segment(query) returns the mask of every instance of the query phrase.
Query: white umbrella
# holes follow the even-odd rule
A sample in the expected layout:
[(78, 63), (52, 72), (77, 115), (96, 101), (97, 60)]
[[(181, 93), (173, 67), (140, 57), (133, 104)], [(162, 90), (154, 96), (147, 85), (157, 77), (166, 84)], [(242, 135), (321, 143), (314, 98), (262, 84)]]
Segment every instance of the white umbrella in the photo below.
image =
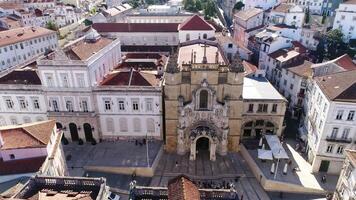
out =
[(285, 163), (283, 170), (283, 174), (287, 175), (285, 174), (287, 174), (288, 164), (289, 163)]
[(275, 163), (273, 161), (271, 168), (271, 171), (270, 171), (272, 175), (275, 171)]
[(263, 143), (263, 138), (261, 137), (259, 141), (259, 147), (261, 147)]

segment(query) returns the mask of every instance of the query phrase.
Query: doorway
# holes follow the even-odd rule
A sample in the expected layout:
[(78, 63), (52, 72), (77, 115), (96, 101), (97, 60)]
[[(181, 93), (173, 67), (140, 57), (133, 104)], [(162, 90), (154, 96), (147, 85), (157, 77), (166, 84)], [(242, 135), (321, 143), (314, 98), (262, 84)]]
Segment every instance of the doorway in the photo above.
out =
[(92, 128), (90, 124), (86, 123), (83, 124), (85, 136), (86, 141), (89, 142), (93, 141)]
[(327, 172), (330, 164), (330, 161), (324, 160), (322, 160), (320, 165), (319, 172)]
[(201, 152), (204, 152), (209, 151), (209, 142), (210, 142), (208, 138), (206, 137), (202, 137), (198, 139), (196, 143), (196, 150), (199, 152), (197, 153)]
[(71, 136), (72, 141), (78, 141), (79, 139), (78, 131), (77, 126), (75, 123), (70, 123), (69, 126), (69, 128)]

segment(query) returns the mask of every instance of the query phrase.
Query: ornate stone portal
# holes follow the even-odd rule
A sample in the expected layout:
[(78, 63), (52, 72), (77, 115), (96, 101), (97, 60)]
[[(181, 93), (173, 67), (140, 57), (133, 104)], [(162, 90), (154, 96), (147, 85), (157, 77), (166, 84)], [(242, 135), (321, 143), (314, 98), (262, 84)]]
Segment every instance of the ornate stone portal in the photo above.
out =
[(221, 155), (227, 155), (227, 139), (229, 131), (228, 122), (228, 105), (226, 101), (222, 103), (218, 102), (216, 96), (215, 91), (211, 88), (209, 86), (206, 80), (204, 79), (201, 84), (201, 85), (197, 90), (193, 91), (192, 101), (185, 105), (183, 97), (179, 97), (179, 105), (178, 107), (179, 111), (178, 138), (177, 153), (182, 155), (190, 151), (190, 159), (195, 161), (197, 153), (197, 142), (200, 138), (204, 137), (209, 140), (209, 146), (210, 160), (216, 160), (216, 151)]

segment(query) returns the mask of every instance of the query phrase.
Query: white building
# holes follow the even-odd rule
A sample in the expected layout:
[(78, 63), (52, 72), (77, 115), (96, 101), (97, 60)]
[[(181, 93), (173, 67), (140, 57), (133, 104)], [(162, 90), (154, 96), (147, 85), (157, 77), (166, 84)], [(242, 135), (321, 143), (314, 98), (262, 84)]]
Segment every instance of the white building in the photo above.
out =
[(37, 74), (36, 70), (29, 68), (19, 69), (15, 70), (8, 74), (0, 78), (0, 93), (1, 97), (0, 102), (0, 126), (10, 125), (14, 125), (33, 122), (38, 121), (42, 121), (47, 119), (47, 107), (44, 93), (42, 89), (41, 82)]
[(325, 172), (331, 174), (339, 174), (342, 168), (343, 162), (345, 157), (344, 153), (344, 149), (353, 149), (356, 138), (356, 125), (355, 121), (356, 103), (355, 93), (356, 85), (356, 70), (352, 70), (316, 77), (314, 79), (308, 88), (308, 112), (304, 122), (304, 126), (308, 133), (308, 146), (307, 148), (308, 160), (312, 165), (312, 172)]
[(24, 27), (0, 32), (0, 67), (1, 71), (3, 71), (19, 65), (21, 65), (27, 62), (32, 61), (50, 50), (57, 49), (58, 43), (56, 32), (44, 28), (38, 27)]
[(120, 68), (109, 74), (108, 78), (104, 80), (100, 86), (94, 89), (94, 95), (96, 99), (100, 125), (103, 139), (118, 138), (149, 137), (151, 138), (162, 139), (162, 95), (162, 89), (160, 77), (157, 77), (157, 71), (136, 70), (133, 68)]
[(351, 200), (356, 198), (356, 195), (354, 191), (356, 186), (356, 151), (354, 150), (346, 149), (345, 152), (345, 156), (346, 156), (345, 160), (343, 164), (342, 170), (340, 174), (336, 188), (336, 190), (333, 197), (333, 200)]
[(247, 47), (248, 43), (248, 39), (253, 35), (260, 31), (260, 30), (263, 26), (263, 16), (264, 14), (262, 9), (254, 8), (249, 8), (251, 9), (247, 9), (237, 12), (234, 16), (234, 37), (235, 41)]
[(349, 41), (351, 39), (355, 39), (356, 37), (355, 23), (356, 21), (356, 2), (354, 1), (345, 1), (344, 3), (340, 4), (338, 9), (336, 11), (336, 15), (334, 20), (333, 29), (340, 29), (341, 31), (344, 35), (344, 39), (345, 41)]
[(298, 28), (302, 27), (304, 23), (305, 13), (301, 7), (296, 5), (290, 4), (282, 3), (272, 9), (269, 15), (269, 19), (268, 22), (272, 24), (284, 24), (290, 26), (298, 27)]
[(265, 11), (272, 8), (281, 3), (281, 1), (279, 0), (244, 0), (243, 2), (245, 6), (244, 5), (244, 9), (256, 8), (260, 8), (264, 10)]
[(43, 121), (41, 122), (29, 123), (24, 125), (6, 126), (0, 127), (0, 182), (8, 181), (19, 177), (30, 176), (36, 173), (39, 174), (51, 176), (63, 176), (68, 174), (64, 154), (61, 143), (63, 132), (57, 129), (55, 121)]
[(297, 0), (297, 4), (305, 8), (305, 9), (308, 8), (311, 14), (323, 15), (321, 14), (323, 14), (322, 10), (323, 6), (323, 0)]
[(64, 131), (65, 137), (75, 141), (82, 139), (91, 142), (94, 138), (97, 142), (100, 137), (99, 133), (100, 129), (97, 124), (96, 105), (91, 88), (99, 85), (106, 75), (118, 65), (121, 59), (121, 54), (120, 41), (100, 37), (93, 29), (92, 32), (85, 37), (68, 45), (62, 50), (57, 51), (50, 54), (45, 58), (38, 61), (38, 71), (46, 95), (48, 106), (48, 118), (56, 120)]
[(194, 15), (194, 16), (178, 26), (179, 36), (179, 42), (181, 43), (192, 40), (213, 38), (215, 35), (215, 28), (199, 16), (198, 15)]
[(265, 30), (261, 32), (255, 35), (255, 38), (260, 47), (259, 50), (259, 69), (266, 70), (269, 65), (270, 60), (268, 60), (268, 55), (280, 49), (292, 47), (292, 39), (285, 37), (281, 36), (277, 33)]

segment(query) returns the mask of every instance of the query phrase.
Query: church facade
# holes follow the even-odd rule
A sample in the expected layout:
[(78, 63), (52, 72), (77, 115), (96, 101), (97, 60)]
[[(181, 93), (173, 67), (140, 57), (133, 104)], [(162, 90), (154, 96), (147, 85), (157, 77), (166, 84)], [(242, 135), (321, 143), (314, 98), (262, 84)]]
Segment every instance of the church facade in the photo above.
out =
[(181, 155), (189, 153), (191, 160), (195, 160), (196, 156), (199, 151), (209, 151), (210, 156), (210, 160), (216, 160), (216, 154), (222, 155), (226, 155), (228, 151), (239, 151), (239, 145), (243, 107), (242, 92), (244, 76), (242, 72), (241, 66), (234, 63), (230, 64), (224, 55), (219, 45), (213, 42), (202, 40), (198, 40), (183, 43), (167, 65), (164, 82), (165, 121), (165, 128), (166, 150), (169, 152), (176, 152)]

